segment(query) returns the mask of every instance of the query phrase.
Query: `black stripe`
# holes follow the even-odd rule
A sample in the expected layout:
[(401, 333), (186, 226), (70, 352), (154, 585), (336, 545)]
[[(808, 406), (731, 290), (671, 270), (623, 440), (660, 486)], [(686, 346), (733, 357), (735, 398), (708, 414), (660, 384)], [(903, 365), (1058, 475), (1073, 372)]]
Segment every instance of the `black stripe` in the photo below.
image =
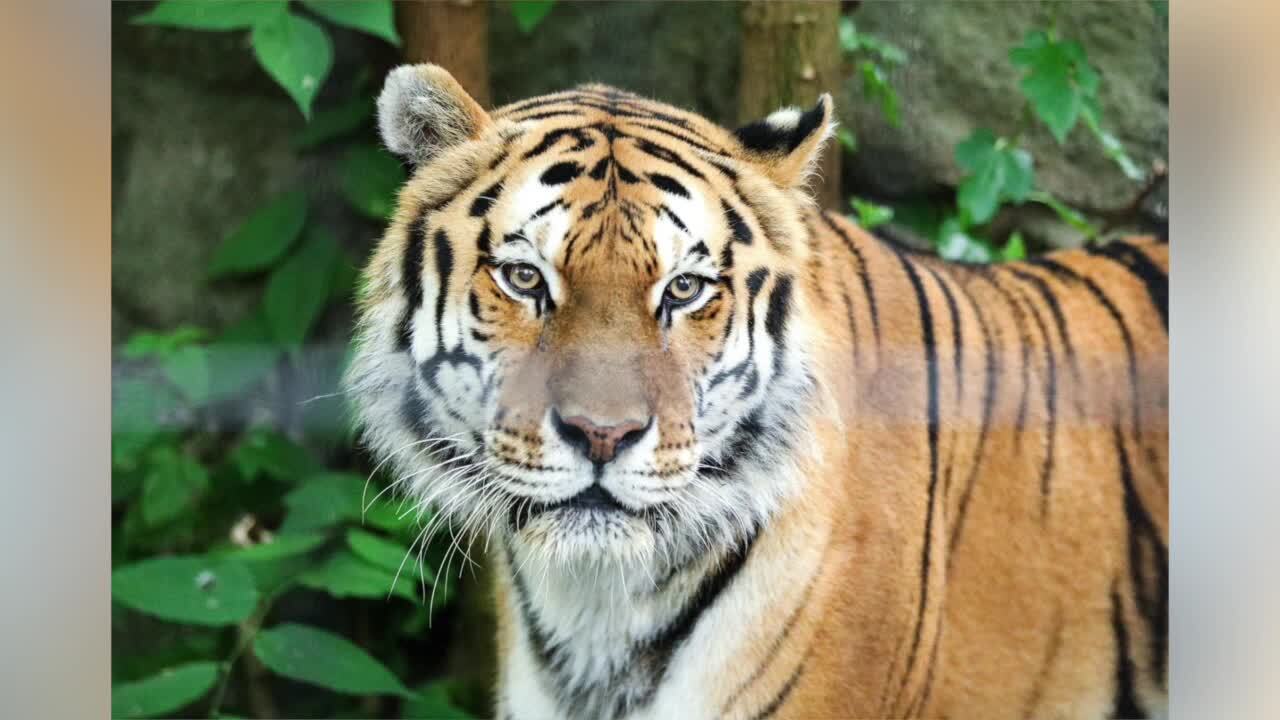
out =
[(414, 224), (410, 226), (402, 260), (401, 283), (405, 291), (407, 300), (406, 309), (400, 320), (397, 335), (396, 351), (408, 351), (411, 347), (413, 313), (423, 304), (422, 274), (424, 239), (427, 229), (427, 213), (424, 212)]
[(1161, 318), (1163, 327), (1167, 334), (1168, 326), (1168, 275), (1136, 247), (1120, 240), (1100, 246), (1092, 246), (1087, 249), (1090, 254), (1107, 258), (1120, 264), (1143, 283), (1150, 298)]
[[(1129, 569), (1136, 602), (1146, 624), (1150, 645), (1151, 662), (1156, 677), (1163, 681), (1166, 666), (1168, 609), (1167, 550), (1160, 538), (1154, 522), (1137, 492), (1131, 466), (1119, 427), (1114, 429), (1114, 440), (1119, 460), (1124, 501), (1124, 509), (1128, 530)], [(1154, 587), (1146, 579), (1144, 569), (1148, 565), (1153, 565)], [(1154, 556), (1151, 563), (1144, 563), (1142, 550), (1145, 545)]]
[(436, 320), (438, 345), (443, 347), (443, 318), (449, 290), (449, 282), (454, 260), (452, 246), (444, 230), (440, 229), (436, 232), (434, 240), (435, 248), (436, 271), (439, 277), (439, 288), (436, 300)]
[(807, 663), (807, 657), (798, 666), (774, 698), (752, 717), (752, 720), (766, 720), (774, 716), (791, 694), (803, 673)]
[(752, 244), (753, 240), (753, 232), (738, 212), (726, 201), (722, 199), (721, 202), (723, 211), (728, 222), (732, 236), (732, 242), (736, 242), (748, 245)]
[(1046, 367), (1045, 386), (1044, 390), (1046, 410), (1046, 447), (1041, 469), (1041, 492), (1040, 515), (1042, 522), (1047, 518), (1051, 488), (1051, 480), (1055, 459), (1057, 420), (1057, 375), (1056, 358), (1048, 331), (1039, 311), (1031, 300), (1019, 292), (1044, 343), (1044, 359)]
[(732, 583), (747, 562), (758, 536), (759, 528), (753, 528), (742, 543), (731, 547), (719, 567), (704, 577), (691, 599), (674, 619), (638, 649), (637, 654), (653, 657), (656, 681), (638, 699), (635, 707), (643, 707), (652, 701), (654, 695), (670, 671), (670, 660), (692, 633), (703, 614), (717, 602), (722, 594)]
[(1062, 310), (1056, 294), (1045, 280), (1033, 273), (1015, 268), (1010, 268), (1010, 272), (1016, 277), (1028, 283), (1035, 287), (1049, 308), (1064, 349), (1064, 353), (1072, 369), (1073, 376), (1077, 387), (1081, 387), (1080, 372), (1074, 346), (1070, 336), (1066, 318)]
[(1020, 302), (1004, 287), (990, 275), (979, 275), (990, 284), (1009, 306), (1014, 320), (1018, 336), (1021, 362), (1020, 375), (1021, 385), (1015, 427), (1018, 432), (1015, 435), (1015, 443), (1020, 447), (1025, 426), (1029, 395), (1030, 382), (1031, 348), (1025, 323), (1026, 317)]
[(485, 190), (476, 197), (471, 206), (469, 212), (470, 216), (475, 217), (480, 217), (487, 213), (493, 204), (500, 195), (503, 189), (503, 182), (499, 181)]
[(657, 173), (649, 173), (648, 176), (651, 182), (663, 191), (669, 193), (682, 197), (689, 197), (689, 193), (685, 187), (675, 179), (663, 174)]
[(543, 172), (540, 177), (540, 183), (547, 186), (555, 186), (568, 183), (580, 176), (584, 169), (579, 163), (571, 161), (565, 161), (553, 165)]
[(995, 351), (989, 326), (979, 304), (970, 296), (965, 288), (961, 285), (977, 320), (982, 333), (984, 346), (984, 382), (982, 420), (973, 460), (960, 501), (956, 520), (953, 526), (949, 544), (948, 567), (953, 558), (955, 549), (964, 526), (971, 495), (978, 477), (986, 441), (990, 427), (994, 405), (997, 379)]
[(792, 279), (790, 275), (782, 274), (778, 278), (770, 295), (765, 318), (765, 330), (774, 343), (774, 377), (779, 376), (786, 346), (784, 334), (791, 306), (792, 284)]
[(920, 597), (917, 609), (914, 635), (904, 672), (904, 678), (909, 677), (920, 644), (925, 614), (928, 604), (928, 581), (931, 568), (931, 536), (939, 460), (938, 446), (939, 422), (938, 372), (932, 313), (922, 281), (911, 260), (899, 252), (898, 257), (914, 291), (919, 306), (923, 348), (927, 379), (927, 438), (929, 450), (930, 477), (927, 494), (926, 515), (921, 556)]
[(1118, 579), (1113, 584), (1111, 595), (1111, 619), (1116, 648), (1115, 665), (1115, 682), (1112, 717), (1125, 719), (1146, 717), (1146, 713), (1142, 710), (1137, 701), (1134, 684), (1134, 668), (1129, 652), (1128, 632), (1124, 622), (1122, 605), (1118, 589)]
[(847, 287), (842, 283), (841, 287), (842, 297), (846, 311), (846, 316), (849, 327), (851, 342), (850, 341), (853, 364), (855, 371), (860, 368), (859, 358), (858, 327)]
[(952, 330), (952, 340), (954, 352), (953, 365), (955, 376), (955, 392), (958, 404), (962, 396), (963, 362), (963, 339), (958, 307), (954, 296), (948, 284), (949, 278), (939, 273), (930, 266), (924, 265), (926, 269), (941, 288), (948, 308), (950, 323)]
[(841, 238), (847, 248), (857, 261), (858, 265), (857, 272), (867, 300), (872, 322), (874, 336), (878, 347), (880, 340), (880, 326), (876, 299), (872, 289), (871, 281), (865, 257), (849, 235), (835, 223), (827, 212), (822, 212), (821, 216), (826, 225)]
[(692, 166), (675, 152), (663, 146), (642, 138), (633, 138), (638, 149), (647, 154), (676, 166), (697, 179), (705, 179), (705, 175)]

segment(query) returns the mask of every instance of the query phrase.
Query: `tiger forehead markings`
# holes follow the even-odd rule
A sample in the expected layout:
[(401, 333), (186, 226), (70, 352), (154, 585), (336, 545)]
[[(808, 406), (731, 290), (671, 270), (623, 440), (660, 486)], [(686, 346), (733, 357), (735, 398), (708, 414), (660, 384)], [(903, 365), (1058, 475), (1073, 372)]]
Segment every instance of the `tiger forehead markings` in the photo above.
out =
[(891, 246), (814, 207), (803, 187), (833, 126), (830, 98), (729, 131), (693, 114), (609, 87), (587, 86), (486, 111), (438, 66), (406, 66), (391, 72), (378, 103), (382, 138), (415, 168), (366, 273), (350, 387), (372, 453), (396, 467), (399, 488), (465, 542), (476, 541), (496, 570), (501, 665), (496, 707), (503, 718), (1058, 716), (1160, 713), (1164, 709), (1167, 605), (1166, 245), (1133, 239), (998, 267), (953, 266)]

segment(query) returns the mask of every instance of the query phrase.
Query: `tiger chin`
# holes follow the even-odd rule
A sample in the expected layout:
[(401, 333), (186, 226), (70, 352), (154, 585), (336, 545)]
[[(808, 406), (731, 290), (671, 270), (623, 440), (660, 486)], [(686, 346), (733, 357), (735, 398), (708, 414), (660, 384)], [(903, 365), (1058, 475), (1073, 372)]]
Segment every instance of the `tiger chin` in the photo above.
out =
[(500, 666), (495, 698), (498, 715), (509, 720), (670, 718), (1123, 717), (1164, 714), (1167, 695), (1167, 243), (1140, 237), (998, 266), (953, 265), (875, 238), (837, 214), (819, 211), (803, 187), (835, 126), (829, 95), (808, 109), (784, 109), (732, 132), (686, 111), (597, 84), (484, 110), (439, 66), (419, 65), (392, 70), (377, 105), (382, 140), (413, 168), (392, 221), (364, 273), (354, 358), (347, 380), (368, 447), (395, 469), (398, 488), (488, 559), (496, 575)]

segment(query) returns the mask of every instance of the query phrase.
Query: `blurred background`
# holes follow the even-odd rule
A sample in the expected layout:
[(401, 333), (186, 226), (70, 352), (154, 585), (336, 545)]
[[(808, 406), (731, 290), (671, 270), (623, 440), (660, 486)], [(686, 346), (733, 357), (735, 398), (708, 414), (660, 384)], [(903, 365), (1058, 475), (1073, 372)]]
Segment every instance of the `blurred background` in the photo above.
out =
[(585, 82), (605, 82), (690, 109), (731, 127), (831, 91), (842, 125), (813, 187), (815, 198), (887, 239), (973, 262), (1004, 262), (1058, 247), (1100, 242), (1120, 232), (1167, 233), (1169, 40), (1165, 2), (684, 2), (357, 2), (297, 0), (286, 3), (116, 3), (111, 8), (112, 710), (116, 717), (488, 717), (493, 678), (492, 619), (479, 544), (467, 563), (446, 532), (425, 543), (431, 512), (401, 505), (353, 435), (340, 391), (358, 271), (383, 229), (406, 170), (379, 147), (371, 109), (385, 72), (399, 62), (443, 63), (484, 105), (494, 106)]

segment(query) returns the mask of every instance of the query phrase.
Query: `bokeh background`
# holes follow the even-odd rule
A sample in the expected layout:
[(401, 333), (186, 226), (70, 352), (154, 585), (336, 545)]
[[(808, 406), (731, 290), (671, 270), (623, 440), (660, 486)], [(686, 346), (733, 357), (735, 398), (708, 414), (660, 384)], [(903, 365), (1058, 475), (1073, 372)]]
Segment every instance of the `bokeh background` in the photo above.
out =
[(406, 4), (297, 0), (288, 3), (128, 2), (111, 7), (112, 711), (115, 716), (484, 717), (491, 713), (493, 620), (480, 547), (455, 547), (448, 532), (426, 537), (432, 511), (403, 505), (359, 446), (341, 392), (358, 270), (381, 232), (407, 171), (378, 145), (371, 108), (386, 71), (401, 62), (442, 62), (485, 105), (498, 105), (585, 82), (605, 82), (688, 108), (731, 126), (832, 92), (842, 125), (813, 186), (814, 197), (888, 239), (968, 261), (1000, 262), (1134, 232), (1168, 232), (1168, 8), (1166, 3), (548, 2)]

